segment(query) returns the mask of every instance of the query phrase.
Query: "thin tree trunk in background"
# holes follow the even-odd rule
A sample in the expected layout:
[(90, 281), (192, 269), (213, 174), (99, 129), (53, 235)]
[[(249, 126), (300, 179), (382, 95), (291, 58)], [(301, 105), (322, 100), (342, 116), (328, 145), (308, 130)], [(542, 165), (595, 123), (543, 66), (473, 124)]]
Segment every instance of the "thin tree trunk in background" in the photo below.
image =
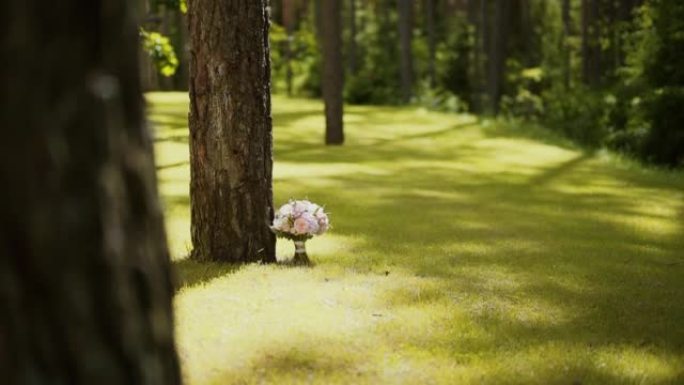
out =
[(343, 78), (344, 70), (341, 50), (342, 42), (341, 0), (323, 0), (321, 15), (325, 22), (321, 24), (322, 30), (323, 66), (322, 91), (325, 107), (326, 126), (325, 143), (329, 145), (339, 145), (344, 143), (343, 122)]
[[(172, 29), (172, 25), (175, 20), (175, 13), (179, 11), (173, 9), (169, 9), (167, 6), (163, 6), (159, 9), (158, 13), (160, 17), (161, 23), (159, 31), (165, 36), (167, 36), (172, 43), (174, 37)], [(159, 85), (159, 89), (163, 91), (170, 91), (174, 89), (174, 82), (172, 76), (165, 76), (158, 73)], [(174, 52), (178, 55), (180, 52)]]
[(400, 73), (402, 100), (406, 103), (410, 102), (413, 95), (413, 66), (412, 43), (412, 29), (413, 31), (412, 11), (413, 5), (412, 0), (397, 0), (398, 8), (398, 24), (400, 44)]
[[(158, 74), (155, 64), (147, 52), (145, 52), (140, 46), (139, 53), (139, 58), (141, 77), (142, 90), (145, 92), (159, 89)], [(151, 7), (150, 0), (144, 0), (142, 3), (143, 13), (146, 17), (154, 13), (156, 13), (158, 8), (155, 2), (155, 7)], [(150, 28), (145, 24), (146, 29)], [(155, 25), (155, 29), (159, 26)]]
[(570, 0), (562, 0), (561, 8), (563, 28), (563, 36), (562, 51), (564, 59), (564, 64), (563, 73), (564, 85), (566, 89), (570, 89), (571, 74), (572, 66), (571, 57), (571, 46), (569, 42), (571, 35), (571, 25), (570, 4)]
[(493, 0), (493, 19), (491, 36), (490, 51), (488, 58), (488, 65), (487, 88), (489, 105), (488, 108), (492, 113), (497, 114), (499, 109), (499, 101), (502, 94), (503, 81), (505, 73), (507, 38), (509, 30), (508, 26), (509, 0)]
[(581, 47), (582, 59), (582, 78), (585, 84), (589, 84), (590, 74), (590, 41), (589, 43), (590, 35), (589, 8), (589, 0), (581, 0), (581, 27), (582, 43)]
[[(639, 0), (620, 0), (618, 3), (618, 11), (619, 15), (618, 19), (622, 25), (621, 24), (621, 28), (633, 20), (634, 16), (634, 12), (636, 8), (640, 6), (642, 2)], [(622, 33), (626, 30), (621, 29), (617, 35), (617, 45), (619, 49), (617, 62), (619, 67), (626, 65), (626, 57), (625, 44)]]
[(597, 87), (600, 83), (601, 66), (600, 59), (601, 48), (600, 45), (600, 31), (598, 23), (598, 0), (582, 0), (581, 6), (582, 8), (582, 57), (583, 79), (586, 84), (592, 87)]
[(292, 59), (293, 55), (292, 48), (294, 28), (295, 8), (294, 0), (282, 0), (282, 13), (283, 23), (286, 33), (287, 38), (284, 43), (286, 74), (286, 91), (288, 96), (293, 95), (293, 78)]
[(12, 0), (4, 4), (0, 24), (6, 52), (0, 74), (3, 138), (0, 142), (0, 299), (0, 370), (3, 384), (21, 385), (38, 384), (161, 385), (180, 385), (179, 365), (174, 346), (170, 262), (157, 190), (151, 139), (145, 123), (138, 62), (138, 7), (131, 2), (107, 0), (45, 2), (34, 0)]
[(488, 64), (490, 60), (490, 47), (491, 43), (490, 38), (490, 32), (489, 11), (488, 2), (491, 0), (480, 0), (480, 17), (479, 24), (481, 36), (480, 37), (480, 51), (481, 55), (480, 68), (482, 76), (478, 93), (480, 98), (481, 112), (485, 112), (485, 110), (490, 104), (488, 97), (487, 90), (489, 78), (488, 77)]
[(325, 0), (313, 0), (314, 6), (314, 19), (315, 29), (317, 40), (320, 46), (322, 36), (322, 24), (323, 26), (322, 6), (321, 2)]
[(602, 34), (601, 21), (600, 19), (601, 15), (600, 8), (601, 0), (592, 0), (591, 15), (593, 30), (592, 46), (594, 59), (593, 60), (592, 76), (593, 80), (592, 83), (596, 86), (600, 86), (602, 82), (603, 66), (603, 55), (601, 43)]
[(349, 0), (349, 43), (348, 56), (349, 70), (350, 74), (355, 74), (357, 69), (357, 45), (356, 41), (357, 29), (356, 6), (356, 0)]
[(428, 74), (430, 87), (434, 88), (436, 85), (436, 45), (435, 16), (435, 0), (426, 0), (426, 25), (428, 40), (428, 51), (429, 55), (428, 60)]
[(470, 94), (471, 96), (470, 105), (472, 112), (481, 112), (481, 99), (482, 77), (482, 37), (480, 15), (481, 0), (468, 0), (468, 20), (471, 26), (470, 33), (472, 37), (472, 45), (471, 49), (472, 55), (472, 61), (470, 64)]
[(189, 87), (189, 53), (187, 41), (187, 37), (188, 33), (187, 28), (187, 19), (186, 15), (179, 11), (175, 11), (175, 21), (177, 30), (176, 37), (176, 45), (177, 50), (176, 54), (178, 58), (179, 64), (174, 79), (174, 90), (187, 91)]
[(192, 258), (198, 260), (211, 260), (232, 262), (275, 261), (275, 238), (269, 227), (273, 216), (272, 189), (272, 133), (270, 89), (270, 62), (269, 58), (267, 0), (253, 0), (242, 2), (228, 2), (220, 0), (190, 0), (188, 17), (191, 40), (190, 103), (189, 125), (190, 133), (191, 183), (190, 187), (191, 207)]
[[(521, 45), (523, 59), (522, 64), (527, 68), (535, 67), (535, 58), (533, 54), (534, 48), (535, 33), (533, 29), (534, 25), (530, 8), (530, 0), (520, 0), (516, 3), (508, 4), (506, 5), (508, 12), (512, 14), (512, 16), (519, 16), (519, 21), (521, 25), (520, 32), (521, 32), (522, 46)], [(508, 26), (508, 31), (511, 31), (510, 22)], [(519, 6), (519, 10), (514, 8)], [(513, 11), (519, 11), (520, 12), (511, 12)]]

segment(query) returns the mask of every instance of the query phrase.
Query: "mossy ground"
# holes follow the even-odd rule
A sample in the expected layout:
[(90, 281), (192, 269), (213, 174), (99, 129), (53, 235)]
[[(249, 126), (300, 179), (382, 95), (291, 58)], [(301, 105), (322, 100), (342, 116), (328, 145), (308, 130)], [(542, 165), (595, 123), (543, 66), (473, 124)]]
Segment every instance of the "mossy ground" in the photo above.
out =
[[(324, 127), (321, 102), (273, 97), (275, 150), (274, 187), (276, 204), (304, 196), (327, 207), (335, 229), (306, 245), (316, 267), (202, 264), (181, 259), (189, 249), (187, 94), (177, 93), (150, 93), (150, 118), (156, 128), (156, 154), (171, 246), (180, 282), (175, 301), (178, 343), (185, 377), (189, 385), (232, 384), (678, 384), (684, 383), (684, 174), (649, 170), (602, 153), (585, 153), (541, 133), (478, 121), (472, 117), (428, 112), (415, 108), (347, 107), (345, 118), (347, 141), (341, 148), (321, 145)], [(279, 241), (279, 258), (292, 257), (293, 245)]]

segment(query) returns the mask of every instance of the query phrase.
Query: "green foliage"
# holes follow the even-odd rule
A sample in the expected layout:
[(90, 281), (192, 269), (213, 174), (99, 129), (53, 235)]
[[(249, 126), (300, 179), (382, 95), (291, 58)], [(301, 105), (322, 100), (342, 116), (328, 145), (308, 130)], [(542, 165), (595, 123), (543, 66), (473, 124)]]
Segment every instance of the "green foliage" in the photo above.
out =
[(169, 38), (157, 32), (146, 31), (145, 29), (141, 28), (140, 33), (143, 48), (151, 58), (155, 64), (160, 74), (167, 77), (173, 76), (178, 66), (178, 60), (172, 45), (171, 44)]
[(650, 125), (650, 129), (644, 139), (641, 156), (650, 161), (675, 167), (684, 165), (684, 87), (666, 87), (656, 91), (653, 95), (645, 104), (646, 118)]
[[(684, 3), (677, 1), (655, 0), (651, 3), (652, 14), (646, 13), (647, 32), (642, 36), (645, 55), (644, 56), (643, 75), (645, 83), (653, 89), (643, 105), (645, 119), (650, 123), (650, 129), (643, 143), (642, 152), (646, 159), (671, 166), (684, 166)], [(652, 20), (647, 19), (652, 15)]]
[(542, 95), (544, 106), (543, 122), (551, 128), (583, 145), (593, 148), (602, 146), (608, 133), (607, 124), (608, 111), (615, 101), (614, 97), (579, 86), (573, 89), (568, 90), (562, 87), (556, 87), (546, 90)]
[(321, 56), (312, 23), (309, 19), (304, 19), (299, 27), (289, 37), (284, 27), (274, 22), (271, 23), (270, 32), (271, 59), (272, 65), (272, 80), (275, 92), (284, 92), (287, 88), (287, 51), (289, 43), (290, 57), (290, 66), (293, 76), (293, 94), (315, 97), (320, 97), (321, 93)]
[[(583, 57), (580, 25), (582, 18), (580, 1), (570, 1), (570, 36), (565, 35), (560, 1), (530, 0), (524, 7), (510, 6), (506, 68), (499, 111), (506, 117), (539, 122), (582, 145), (592, 148), (605, 146), (644, 160), (671, 165), (681, 165), (684, 151), (679, 104), (684, 80), (684, 3), (664, 0), (651, 0), (635, 10), (634, 16), (613, 14), (622, 4), (601, 1), (598, 20), (601, 57), (601, 86), (587, 86), (581, 79)], [(465, 11), (436, 15), (436, 84), (429, 84), (427, 77), (428, 50), (423, 5), (418, 3), (412, 43), (414, 62), (414, 103), (433, 110), (460, 111), (485, 97), (482, 93), (486, 85), (487, 54), (480, 51), (476, 64), (475, 27), (469, 23)], [(381, 0), (357, 6), (357, 71), (345, 75), (345, 101), (354, 104), (400, 104), (399, 47), (396, 6), (391, 0)], [(320, 57), (310, 12), (290, 38), (295, 94), (320, 96)], [(285, 75), (284, 48), (288, 38), (280, 26), (274, 24), (271, 36), (272, 42), (274, 89), (283, 91)]]
[[(345, 78), (345, 101), (354, 104), (401, 104), (401, 95), (399, 79), (399, 40), (396, 23), (397, 19), (395, 12), (383, 11), (385, 16), (377, 18), (368, 18), (363, 28), (358, 29), (357, 41), (363, 41), (363, 48), (356, 74), (351, 74)], [(393, 10), (392, 3), (385, 0), (383, 4), (390, 10)]]
[(437, 79), (438, 87), (443, 89), (465, 101), (470, 101), (472, 93), (476, 91), (476, 86), (473, 82), (472, 66), (473, 30), (460, 15), (452, 18), (446, 27), (443, 40), (438, 44), (436, 58)]
[[(510, 87), (514, 87), (518, 91), (513, 95), (503, 95), (501, 102), (501, 112), (504, 116), (521, 118), (534, 121), (540, 118), (544, 113), (544, 104), (542, 98), (536, 92), (539, 88), (544, 76), (543, 69), (541, 67), (521, 69), (518, 62), (514, 60), (508, 60), (509, 74), (507, 81)], [(516, 71), (511, 68), (518, 68)]]
[(426, 84), (422, 87), (423, 91), (415, 99), (417, 104), (422, 106), (430, 110), (436, 111), (456, 113), (468, 111), (468, 104), (458, 96), (447, 90), (439, 88), (431, 88)]

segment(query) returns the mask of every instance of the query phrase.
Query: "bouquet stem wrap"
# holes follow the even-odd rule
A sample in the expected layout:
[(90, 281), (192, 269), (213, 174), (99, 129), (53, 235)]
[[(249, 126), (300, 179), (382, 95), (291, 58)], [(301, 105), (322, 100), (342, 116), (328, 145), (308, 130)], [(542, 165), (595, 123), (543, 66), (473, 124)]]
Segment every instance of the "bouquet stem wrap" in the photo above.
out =
[(295, 253), (292, 261), (296, 264), (309, 265), (310, 261), (306, 252), (306, 241), (300, 240), (294, 240), (295, 249)]

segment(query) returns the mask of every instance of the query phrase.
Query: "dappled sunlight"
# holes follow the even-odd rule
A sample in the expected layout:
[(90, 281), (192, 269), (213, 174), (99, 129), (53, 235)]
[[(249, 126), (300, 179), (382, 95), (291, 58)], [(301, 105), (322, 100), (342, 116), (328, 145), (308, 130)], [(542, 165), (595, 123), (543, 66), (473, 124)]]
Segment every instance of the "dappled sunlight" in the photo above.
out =
[[(183, 368), (189, 384), (315, 383), (338, 384), (415, 383), (519, 383), (542, 384), (675, 383), (684, 381), (684, 302), (684, 176), (680, 173), (637, 168), (605, 154), (581, 152), (553, 138), (490, 121), (483, 127), (472, 116), (439, 114), (413, 108), (348, 106), (345, 146), (330, 148), (321, 145), (324, 124), (319, 101), (274, 97), (274, 201), (277, 206), (292, 198), (307, 198), (325, 205), (334, 226), (330, 233), (306, 243), (314, 268), (252, 265), (240, 268), (181, 260), (189, 251), (189, 174), (187, 137), (186, 94), (153, 94), (150, 116), (158, 124), (157, 163), (171, 246), (180, 283), (175, 305)], [(295, 252), (291, 241), (278, 240), (277, 255), (281, 262)]]

